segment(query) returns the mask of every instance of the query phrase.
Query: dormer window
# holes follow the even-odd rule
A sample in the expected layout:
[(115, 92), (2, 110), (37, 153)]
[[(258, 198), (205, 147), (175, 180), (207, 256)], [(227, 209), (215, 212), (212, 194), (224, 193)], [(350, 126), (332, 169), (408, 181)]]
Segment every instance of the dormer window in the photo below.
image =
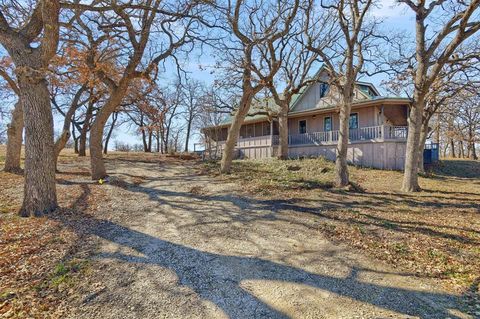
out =
[(320, 93), (320, 98), (321, 98), (325, 97), (329, 89), (329, 85), (328, 83), (324, 83), (322, 82), (319, 87)]
[(364, 93), (368, 95), (369, 97), (373, 97), (377, 96), (377, 95), (373, 89), (369, 86), (365, 85), (361, 84), (363, 85), (359, 85), (359, 89)]

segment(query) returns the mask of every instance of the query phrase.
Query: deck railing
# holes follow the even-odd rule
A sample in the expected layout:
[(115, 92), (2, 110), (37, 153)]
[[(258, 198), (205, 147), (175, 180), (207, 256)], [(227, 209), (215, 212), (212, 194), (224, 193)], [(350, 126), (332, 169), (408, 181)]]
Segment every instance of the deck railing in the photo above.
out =
[[(363, 141), (383, 139), (387, 139), (402, 140), (407, 138), (407, 126), (383, 126), (375, 126), (352, 129), (349, 130), (349, 141)], [(289, 135), (289, 145), (318, 145), (337, 142), (339, 138), (339, 132), (337, 129), (336, 131), (318, 132), (299, 134), (295, 134)], [(272, 145), (279, 145), (279, 139), (277, 135), (272, 137)]]
[[(349, 129), (349, 140), (352, 142), (358, 141), (381, 140), (406, 140), (408, 131), (407, 126), (390, 126), (383, 125), (379, 126), (364, 127), (356, 129)], [(289, 145), (318, 145), (336, 143), (339, 138), (339, 130), (333, 131), (298, 134), (292, 134), (288, 136)], [(266, 146), (275, 145), (279, 144), (279, 135), (266, 136), (247, 138), (240, 138), (237, 142), (236, 148), (242, 148)], [(225, 142), (218, 142), (218, 146), (222, 149)]]
[(407, 138), (408, 128), (407, 126), (384, 126), (385, 132), (385, 139), (405, 139)]

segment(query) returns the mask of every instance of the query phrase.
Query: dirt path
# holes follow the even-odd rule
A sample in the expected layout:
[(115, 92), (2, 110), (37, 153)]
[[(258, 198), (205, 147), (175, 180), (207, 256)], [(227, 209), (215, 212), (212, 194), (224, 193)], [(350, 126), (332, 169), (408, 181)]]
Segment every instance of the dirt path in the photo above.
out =
[(313, 215), (290, 210), (273, 202), (255, 200), (240, 196), (233, 185), (220, 182), (196, 173), (194, 162), (140, 163), (117, 160), (108, 164), (114, 178), (125, 182), (105, 185), (110, 200), (91, 223), (89, 232), (100, 242), (98, 252), (93, 256), (92, 271), (82, 286), (72, 318), (388, 318), (469, 318), (456, 311), (456, 297), (434, 288), (434, 283), (405, 274), (400, 274), (343, 246), (327, 241), (315, 227), (321, 220)]

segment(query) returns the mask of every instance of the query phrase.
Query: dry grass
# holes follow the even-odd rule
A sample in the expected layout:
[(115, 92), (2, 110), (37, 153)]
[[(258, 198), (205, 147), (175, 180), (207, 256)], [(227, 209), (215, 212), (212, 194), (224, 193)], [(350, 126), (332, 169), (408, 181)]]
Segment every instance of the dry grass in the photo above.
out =
[[(452, 290), (464, 292), (474, 298), (478, 298), (480, 274), (480, 162), (462, 160), (444, 161), (426, 176), (419, 178), (424, 191), (414, 194), (399, 193), (402, 179), (402, 172), (350, 167), (350, 172), (354, 187), (348, 190), (332, 188), (334, 169), (333, 163), (320, 159), (280, 161), (274, 159), (257, 161), (234, 161), (232, 174), (220, 178), (239, 183), (247, 195), (282, 202), (287, 209), (319, 216), (318, 228), (331, 239), (341, 241), (404, 270), (422, 276), (438, 278)], [(218, 175), (218, 163), (206, 163), (206, 173)]]

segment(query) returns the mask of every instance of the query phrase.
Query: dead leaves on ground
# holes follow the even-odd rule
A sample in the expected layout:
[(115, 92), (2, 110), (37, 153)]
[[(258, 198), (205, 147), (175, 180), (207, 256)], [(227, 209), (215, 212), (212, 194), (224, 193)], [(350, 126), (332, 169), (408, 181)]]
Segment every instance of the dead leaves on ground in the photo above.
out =
[(72, 253), (80, 243), (80, 232), (62, 223), (60, 218), (62, 214), (74, 214), (78, 211), (86, 213), (96, 210), (104, 201), (105, 193), (101, 186), (75, 182), (80, 178), (89, 179), (80, 171), (75, 171), (64, 174), (58, 174), (57, 179), (71, 183), (58, 184), (57, 189), (59, 204), (63, 208), (48, 217), (36, 218), (20, 218), (16, 214), (21, 204), (23, 191), (23, 176), (0, 172), (0, 179), (1, 183), (0, 196), (3, 211), (0, 215), (0, 318), (59, 318), (63, 316), (66, 310), (65, 298), (69, 293), (70, 281), (83, 265), (83, 261), (70, 260)]

